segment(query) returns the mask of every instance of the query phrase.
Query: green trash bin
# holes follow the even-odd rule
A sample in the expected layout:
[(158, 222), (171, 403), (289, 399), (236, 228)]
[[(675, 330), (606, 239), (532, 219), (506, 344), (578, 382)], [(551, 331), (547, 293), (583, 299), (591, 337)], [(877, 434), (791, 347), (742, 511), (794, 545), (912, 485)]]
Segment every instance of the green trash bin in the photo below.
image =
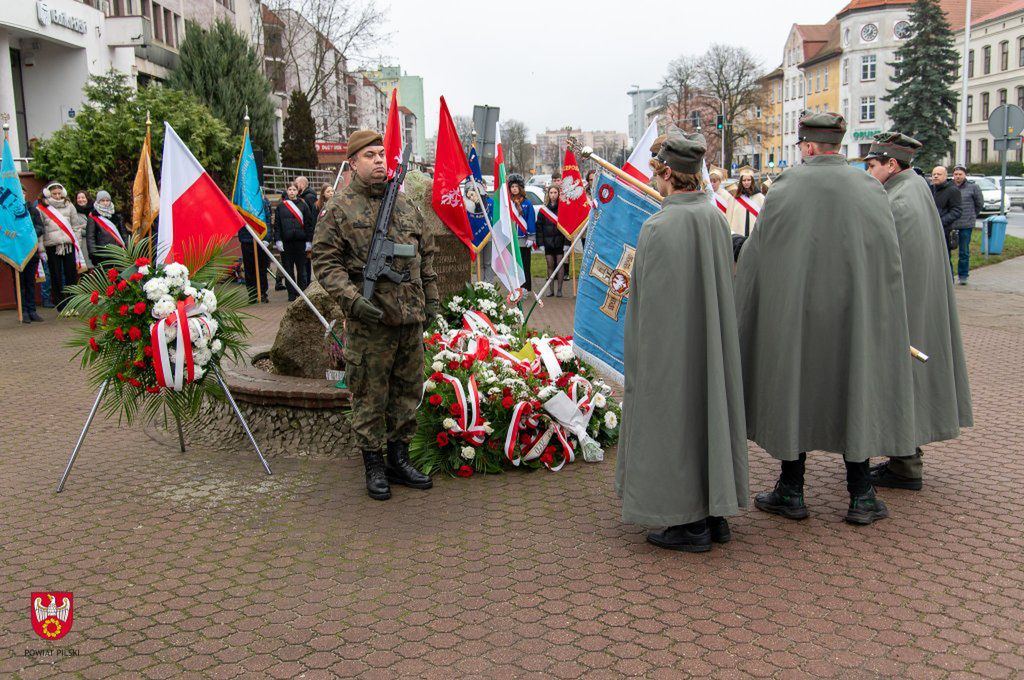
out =
[(1000, 255), (1003, 250), (1006, 232), (1007, 219), (1005, 215), (994, 215), (985, 219), (982, 230), (981, 254), (985, 255)]

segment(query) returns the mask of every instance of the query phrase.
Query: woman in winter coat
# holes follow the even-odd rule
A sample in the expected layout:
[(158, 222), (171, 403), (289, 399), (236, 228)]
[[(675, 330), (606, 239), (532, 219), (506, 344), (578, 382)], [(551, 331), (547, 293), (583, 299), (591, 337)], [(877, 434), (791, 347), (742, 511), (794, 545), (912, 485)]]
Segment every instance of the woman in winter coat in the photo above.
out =
[(532, 204), (525, 194), (525, 183), (522, 175), (514, 173), (507, 178), (507, 184), (512, 208), (528, 229), (526, 234), (519, 232), (518, 241), (525, 279), (524, 288), (532, 292), (532, 279), (531, 262), (532, 250), (536, 237), (536, 215)]
[(749, 237), (750, 232), (754, 227), (758, 215), (764, 202), (764, 197), (760, 192), (754, 177), (752, 168), (742, 168), (740, 174), (735, 196), (729, 205), (726, 217), (733, 234)]
[(53, 303), (61, 311), (70, 296), (64, 292), (65, 287), (77, 283), (79, 272), (88, 269), (86, 255), (83, 250), (85, 218), (77, 212), (74, 204), (67, 199), (64, 187), (58, 183), (52, 183), (44, 189), (42, 199), (37, 206), (44, 223), (44, 232), (43, 241), (47, 257), (47, 261), (51, 276), (51, 294)]
[(549, 290), (548, 297), (555, 295), (562, 297), (562, 291), (565, 274), (564, 267), (557, 267), (562, 256), (568, 241), (557, 225), (557, 219), (560, 191), (558, 185), (552, 184), (547, 189), (545, 206), (539, 213), (537, 220), (537, 239), (544, 250), (547, 267), (547, 275), (550, 279), (554, 273), (557, 286), (557, 294), (553, 285)]
[(97, 266), (105, 269), (109, 266), (102, 255), (98, 251), (99, 247), (107, 245), (116, 245), (124, 248), (128, 238), (128, 233), (124, 225), (122, 216), (116, 212), (110, 194), (104, 190), (100, 190), (97, 194), (93, 209), (88, 215), (88, 221), (86, 227), (86, 238), (87, 248), (91, 261)]
[[(305, 265), (306, 255), (311, 249), (315, 221), (310, 217), (308, 204), (299, 197), (298, 188), (293, 184), (287, 187), (286, 194), (276, 208), (275, 240), (277, 249), (282, 252), (282, 263), (285, 270), (296, 282), (303, 291), (310, 282)], [(289, 283), (288, 300), (293, 302), (298, 296), (298, 291), (292, 289)]]

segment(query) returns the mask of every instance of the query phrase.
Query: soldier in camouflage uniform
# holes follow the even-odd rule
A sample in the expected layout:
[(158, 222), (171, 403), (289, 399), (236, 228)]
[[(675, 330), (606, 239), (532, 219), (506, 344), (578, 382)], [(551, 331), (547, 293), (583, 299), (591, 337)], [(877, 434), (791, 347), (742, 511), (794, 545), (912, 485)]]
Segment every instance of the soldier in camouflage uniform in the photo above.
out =
[(398, 195), (387, 236), (397, 244), (411, 244), (416, 248), (414, 257), (396, 257), (391, 267), (400, 274), (408, 271), (408, 280), (398, 284), (384, 279), (378, 280), (372, 300), (362, 298), (363, 273), (386, 183), (386, 160), (381, 134), (361, 129), (350, 136), (348, 151), (353, 170), (352, 182), (330, 200), (317, 222), (312, 251), (312, 265), (318, 282), (337, 300), (346, 317), (347, 345), (344, 350), (347, 382), (352, 393), (352, 425), (363, 453), (369, 497), (383, 501), (391, 496), (389, 481), (420, 489), (431, 488), (431, 479), (413, 467), (408, 458), (409, 442), (416, 430), (416, 410), (422, 394), (423, 358), (422, 334), (425, 321), (433, 319), (440, 311), (439, 295), (433, 268), (434, 243), (419, 209), (403, 194)]

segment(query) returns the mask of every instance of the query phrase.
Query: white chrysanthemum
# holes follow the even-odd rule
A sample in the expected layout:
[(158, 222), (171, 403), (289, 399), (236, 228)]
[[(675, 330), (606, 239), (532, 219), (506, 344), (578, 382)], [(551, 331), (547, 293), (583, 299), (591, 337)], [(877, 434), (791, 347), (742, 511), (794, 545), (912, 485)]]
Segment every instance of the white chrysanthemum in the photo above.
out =
[(498, 387), (492, 387), (487, 390), (487, 391), (489, 395), (494, 395), (501, 394), (502, 390)]
[(443, 420), (442, 424), (445, 429), (450, 430), (454, 428), (456, 424), (453, 418), (447, 418)]
[(604, 408), (606, 405), (606, 399), (604, 395), (598, 392), (593, 399), (593, 403), (596, 408)]
[(451, 311), (456, 312), (461, 311), (461, 309), (458, 304), (453, 301), (450, 301), (447, 306)]
[(460, 454), (462, 458), (468, 461), (473, 460), (476, 452), (474, 448), (467, 446), (462, 447)]
[(182, 293), (187, 297), (198, 298), (199, 291), (194, 287), (190, 285), (187, 285), (182, 288)]
[(211, 314), (215, 312), (217, 308), (217, 298), (213, 291), (208, 289), (202, 289), (199, 293), (200, 304), (205, 308), (207, 312)]
[(431, 367), (434, 372), (441, 372), (443, 369), (443, 364), (438, 361), (434, 361)]
[(148, 299), (154, 302), (169, 294), (169, 287), (166, 279), (159, 277), (155, 277), (146, 281), (143, 285), (143, 289), (146, 294)]
[(223, 342), (219, 339), (214, 339), (210, 345), (211, 352), (218, 353), (223, 349)]
[(538, 394), (538, 399), (541, 401), (546, 401), (552, 397), (559, 390), (554, 386), (548, 385), (543, 387)]
[(424, 383), (424, 387), (426, 391), (432, 391), (436, 388), (436, 384), (432, 380), (428, 380)]
[(170, 295), (163, 295), (155, 301), (152, 310), (152, 315), (154, 319), (160, 320), (164, 319), (175, 311), (175, 301)]
[(167, 341), (173, 340), (177, 337), (178, 333), (177, 324), (166, 326), (165, 333), (165, 337)]
[(146, 276), (150, 274), (150, 269), (148, 265), (144, 265), (140, 267), (139, 267), (137, 271), (138, 273), (144, 275), (142, 276)]
[(179, 287), (187, 284), (189, 273), (188, 268), (182, 264), (173, 262), (166, 265), (163, 270), (163, 277), (170, 279), (174, 279)]
[(198, 380), (204, 376), (205, 372), (205, 368), (201, 365), (196, 365), (193, 372), (194, 380)]
[(451, 300), (453, 303), (460, 304), (463, 302), (463, 298), (460, 296), (453, 296)]
[(494, 429), (493, 428), (490, 424), (489, 422), (485, 422), (482, 427), (483, 427), (484, 431), (487, 435), (490, 435), (494, 433)]
[(617, 428), (618, 422), (617, 417), (613, 411), (606, 411), (604, 418), (604, 423), (608, 429), (613, 430)]
[(205, 366), (212, 358), (212, 354), (208, 348), (202, 347), (204, 348), (196, 348), (193, 352), (193, 361), (198, 366)]
[(555, 348), (554, 351), (556, 357), (561, 363), (572, 359), (574, 355), (572, 347), (567, 345), (560, 345)]

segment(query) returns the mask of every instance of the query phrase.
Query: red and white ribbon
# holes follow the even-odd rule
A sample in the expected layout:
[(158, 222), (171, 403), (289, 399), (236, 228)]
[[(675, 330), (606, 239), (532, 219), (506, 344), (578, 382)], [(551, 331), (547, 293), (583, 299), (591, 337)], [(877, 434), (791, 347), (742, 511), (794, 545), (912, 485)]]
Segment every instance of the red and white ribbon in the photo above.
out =
[(521, 454), (517, 454), (516, 450), (520, 441), (520, 430), (534, 428), (539, 425), (539, 419), (536, 414), (532, 412), (532, 405), (528, 402), (523, 401), (514, 406), (511, 421), (504, 445), (504, 451), (507, 458), (514, 466), (519, 466), (523, 459)]
[(115, 224), (109, 219), (95, 213), (90, 213), (89, 217), (122, 247), (125, 247), (125, 243), (120, 234)]
[(480, 406), (480, 395), (475, 376), (471, 376), (468, 382), (468, 395), (461, 382), (458, 378), (445, 374), (440, 374), (438, 379), (452, 386), (455, 392), (456, 402), (459, 408), (459, 413), (455, 421), (455, 427), (451, 428), (451, 432), (476, 446), (481, 446), (486, 440), (486, 432), (483, 425), (482, 410)]
[(552, 211), (547, 205), (542, 205), (539, 209), (539, 213), (543, 214), (548, 220), (557, 225), (558, 223), (558, 218), (557, 214)]
[(45, 215), (55, 223), (58, 227), (70, 240), (73, 245), (76, 265), (79, 270), (83, 270), (85, 267), (84, 259), (82, 255), (76, 235), (73, 232), (70, 225), (59, 211), (48, 205), (39, 202), (37, 208)]
[(712, 194), (714, 199), (715, 204), (722, 213), (727, 213), (728, 209), (727, 203), (721, 197), (716, 194)]
[(468, 331), (480, 333), (489, 333), (495, 335), (499, 334), (497, 329), (493, 323), (486, 314), (475, 310), (471, 310), (464, 313), (463, 318), (463, 327)]
[(300, 209), (298, 207), (293, 201), (286, 199), (282, 201), (285, 206), (300, 223), (304, 222), (303, 216)]
[(736, 202), (745, 208), (753, 217), (757, 218), (759, 215), (759, 209), (749, 197), (737, 194), (735, 198)]
[[(181, 391), (185, 383), (193, 382), (195, 378), (195, 370), (189, 321), (190, 317), (198, 317), (197, 321), (205, 328), (205, 334), (211, 336), (211, 328), (206, 314), (195, 305), (192, 297), (185, 300), (178, 300), (175, 311), (165, 319), (152, 324), (150, 331), (156, 381), (159, 386)], [(170, 361), (167, 334), (167, 328), (177, 325), (176, 354), (173, 369)]]

